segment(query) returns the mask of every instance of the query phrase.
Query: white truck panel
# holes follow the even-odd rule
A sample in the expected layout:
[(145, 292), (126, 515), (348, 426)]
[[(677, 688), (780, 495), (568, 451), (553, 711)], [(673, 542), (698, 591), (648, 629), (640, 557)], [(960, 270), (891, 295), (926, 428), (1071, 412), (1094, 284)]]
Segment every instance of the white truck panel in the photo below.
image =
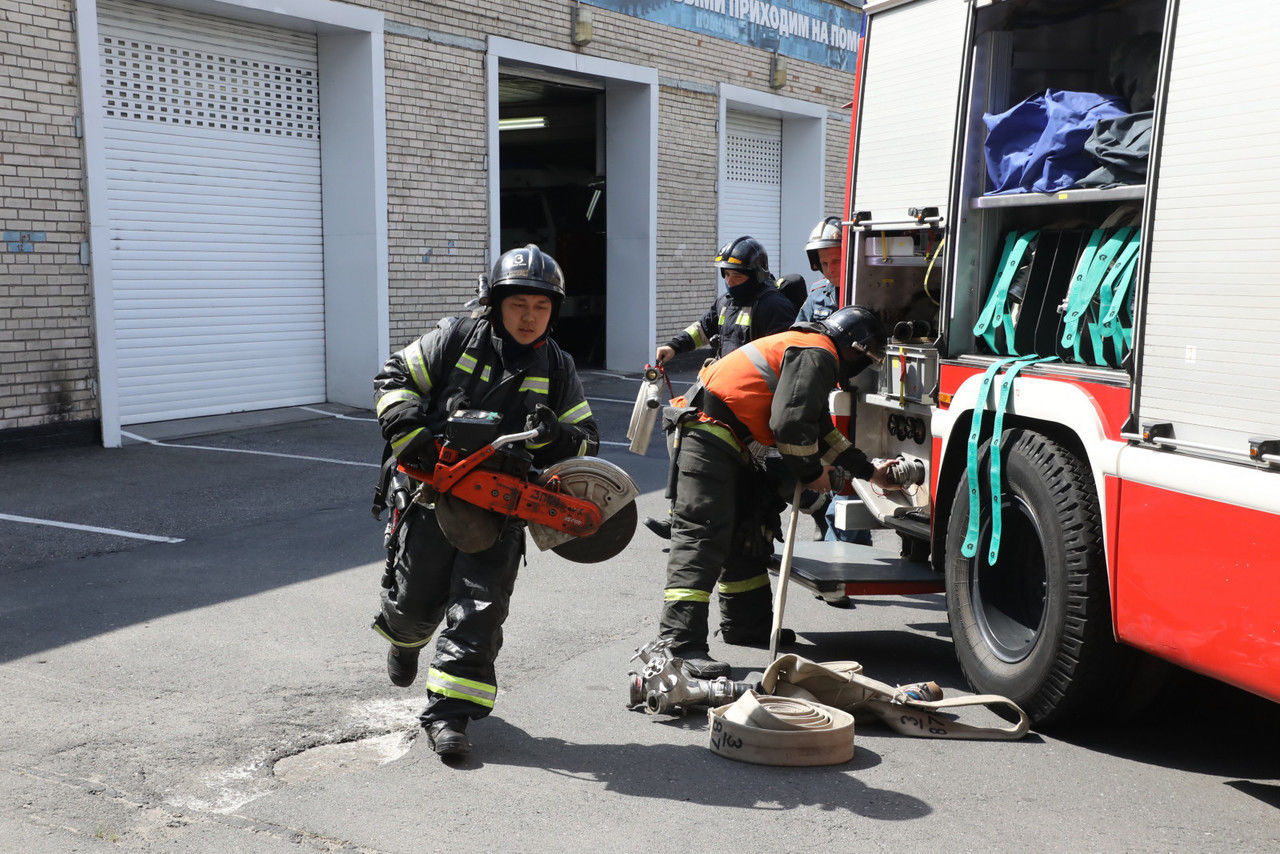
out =
[(1273, 144), (1280, 127), (1280, 70), (1274, 61), (1274, 32), (1261, 25), (1274, 8), (1264, 0), (1225, 0), (1219, 3), (1179, 3), (1159, 160), (1139, 370), (1139, 414), (1142, 422), (1172, 422), (1176, 438), (1246, 451), (1248, 436), (1280, 437), (1280, 244), (1273, 239), (1268, 226), (1280, 215), (1280, 149)]

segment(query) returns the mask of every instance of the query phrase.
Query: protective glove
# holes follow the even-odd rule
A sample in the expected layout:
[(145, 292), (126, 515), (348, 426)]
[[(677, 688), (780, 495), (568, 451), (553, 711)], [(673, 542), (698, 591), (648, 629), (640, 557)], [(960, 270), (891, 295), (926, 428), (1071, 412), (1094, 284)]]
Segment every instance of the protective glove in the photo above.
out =
[(438, 459), (438, 446), (434, 435), (424, 429), (397, 457), (400, 464), (428, 473), (433, 471)]
[(547, 444), (553, 442), (560, 437), (563, 427), (555, 413), (548, 405), (539, 403), (536, 407), (534, 412), (527, 416), (525, 430), (539, 429), (539, 435), (534, 441), (538, 444)]

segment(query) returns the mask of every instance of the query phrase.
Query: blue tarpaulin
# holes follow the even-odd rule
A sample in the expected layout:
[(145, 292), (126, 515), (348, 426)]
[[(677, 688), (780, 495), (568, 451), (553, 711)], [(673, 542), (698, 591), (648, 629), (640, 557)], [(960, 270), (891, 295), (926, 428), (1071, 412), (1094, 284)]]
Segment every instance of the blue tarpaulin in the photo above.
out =
[(988, 131), (984, 149), (990, 186), (986, 194), (991, 195), (1025, 192), (1052, 192), (1069, 187), (1096, 168), (1097, 164), (1084, 150), (1084, 145), (1099, 120), (1116, 118), (1129, 112), (1121, 98), (1101, 94), (1048, 89), (999, 114), (985, 114), (983, 118)]

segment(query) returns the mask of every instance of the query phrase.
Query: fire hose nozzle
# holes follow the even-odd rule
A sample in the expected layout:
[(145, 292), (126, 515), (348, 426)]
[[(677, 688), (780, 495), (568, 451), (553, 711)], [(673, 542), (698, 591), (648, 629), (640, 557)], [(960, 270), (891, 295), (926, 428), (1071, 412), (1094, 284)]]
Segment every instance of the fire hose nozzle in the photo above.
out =
[[(903, 487), (922, 485), (926, 477), (926, 469), (923, 460), (911, 457), (902, 457), (895, 461), (893, 465), (888, 471), (888, 476), (892, 482)], [(872, 462), (878, 466), (886, 461), (881, 459), (877, 459)]]
[(721, 705), (732, 702), (756, 686), (743, 682), (732, 682), (726, 677), (710, 680), (692, 678), (684, 671), (682, 659), (669, 655), (670, 640), (655, 640), (637, 650), (631, 661), (640, 663), (640, 667), (630, 673), (629, 708), (643, 704), (649, 714), (683, 713), (687, 707)]

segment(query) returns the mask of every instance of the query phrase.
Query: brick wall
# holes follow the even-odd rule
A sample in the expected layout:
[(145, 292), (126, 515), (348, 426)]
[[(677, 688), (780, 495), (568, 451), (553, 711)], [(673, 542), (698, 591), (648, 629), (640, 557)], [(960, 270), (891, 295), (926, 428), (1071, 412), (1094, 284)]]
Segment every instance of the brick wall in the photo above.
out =
[[(849, 125), (843, 106), (851, 98), (854, 75), (788, 58), (788, 85), (776, 91), (768, 88), (770, 53), (593, 7), (594, 39), (579, 49), (569, 41), (571, 3), (566, 0), (529, 0), (425, 7), (416, 0), (364, 4), (383, 10), (391, 20), (441, 34), (479, 40), (488, 34), (657, 69), (660, 78), (657, 191), (657, 322), (659, 342), (701, 315), (715, 296), (715, 280), (709, 269), (717, 245), (718, 83), (726, 83), (828, 106), (826, 211), (841, 214)], [(388, 38), (388, 129), (391, 235), (391, 340), (395, 346), (421, 332), (435, 317), (452, 312), (473, 293), (475, 276), (483, 270), (488, 220), (483, 55), (476, 51), (400, 36)], [(451, 141), (433, 153), (419, 151), (427, 135), (448, 130)], [(456, 116), (468, 131), (440, 127), (442, 100), (448, 117)], [(443, 193), (450, 203), (442, 211), (417, 193)], [(438, 249), (453, 239), (456, 255), (441, 260)], [(435, 165), (433, 174), (410, 175), (428, 161)], [(421, 260), (423, 246), (436, 247), (429, 263)]]
[(0, 227), (3, 231), (43, 233), (43, 240), (23, 245), (33, 251), (12, 251), (8, 242), (0, 242), (0, 428), (16, 428), (97, 418), (96, 371), (88, 269), (80, 264), (80, 244), (86, 234), (85, 200), (81, 185), (84, 169), (80, 142), (74, 130), (79, 104), (75, 35), (71, 26), (71, 0), (20, 0), (6, 3), (0, 13)]
[[(90, 271), (79, 264), (79, 247), (87, 232), (82, 147), (74, 132), (79, 100), (75, 33), (71, 25), (72, 0), (9, 0), (0, 11), (0, 214), (4, 231), (43, 232), (45, 241), (31, 244), (32, 252), (12, 252), (0, 242), (0, 431), (98, 418)], [(488, 33), (569, 51), (569, 0), (423, 3), (419, 0), (368, 0), (359, 5), (380, 9), (394, 22), (453, 37), (461, 46), (391, 33), (386, 35), (387, 155), (391, 343), (398, 348), (446, 313), (454, 313), (474, 292), (475, 276), (485, 269), (489, 229), (484, 38)], [(717, 238), (718, 101), (715, 84), (727, 83), (768, 92), (769, 53), (593, 7), (595, 40), (578, 50), (580, 54), (656, 68), (659, 78), (657, 272), (659, 341), (700, 315), (714, 296), (714, 279), (708, 269)], [(852, 75), (791, 59), (787, 85), (776, 93), (828, 107), (827, 211), (840, 212), (849, 125), (840, 107), (851, 95)]]

